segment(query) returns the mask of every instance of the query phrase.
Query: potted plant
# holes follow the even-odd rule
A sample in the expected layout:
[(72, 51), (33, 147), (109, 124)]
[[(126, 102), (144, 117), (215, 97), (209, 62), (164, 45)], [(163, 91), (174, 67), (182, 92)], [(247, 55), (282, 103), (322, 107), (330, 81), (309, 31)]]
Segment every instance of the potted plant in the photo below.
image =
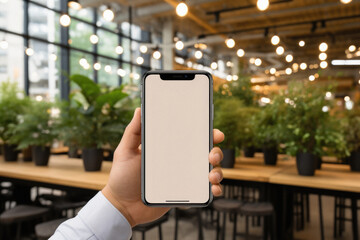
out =
[(312, 85), (296, 82), (289, 85), (288, 92), (278, 97), (279, 104), (283, 103), (285, 107), (284, 114), (280, 115), (282, 129), (284, 132), (284, 142), (287, 153), (296, 157), (297, 168), (300, 175), (311, 176), (315, 174), (317, 159), (324, 154), (324, 147), (334, 145), (342, 140), (337, 138), (341, 135), (335, 134), (329, 137), (330, 129), (328, 124), (331, 120), (329, 112), (324, 110), (323, 106), (327, 106), (331, 103), (325, 98), (325, 94), (329, 89), (321, 87), (313, 87)]
[(103, 157), (102, 147), (115, 141), (118, 143), (126, 125), (122, 121), (121, 116), (117, 115), (115, 110), (118, 103), (129, 95), (123, 92), (123, 86), (116, 88), (101, 87), (86, 76), (80, 75), (73, 75), (70, 79), (72, 83), (75, 83), (78, 88), (70, 94), (70, 100), (69, 111), (77, 110), (76, 117), (76, 122), (67, 130), (73, 131), (74, 135), (71, 137), (78, 147), (82, 149), (82, 157), (84, 164), (85, 171), (97, 171), (101, 169)]
[(281, 113), (281, 106), (279, 106), (279, 101), (275, 101), (271, 103), (260, 109), (259, 114), (255, 115), (254, 126), (253, 128), (254, 130), (255, 141), (258, 147), (262, 148), (264, 156), (264, 161), (265, 165), (276, 165), (279, 145), (281, 143), (282, 137), (281, 125), (279, 122), (279, 115), (283, 113)]
[(0, 140), (2, 141), (3, 153), (5, 161), (17, 161), (19, 151), (17, 147), (18, 142), (14, 141), (10, 144), (10, 138), (15, 134), (12, 130), (11, 125), (17, 125), (19, 122), (19, 116), (21, 116), (28, 105), (28, 99), (24, 97), (24, 94), (18, 88), (17, 83), (13, 83), (8, 81), (5, 81), (0, 83)]
[(223, 153), (223, 159), (220, 165), (224, 168), (233, 168), (235, 161), (235, 149), (238, 144), (239, 140), (239, 133), (240, 123), (239, 119), (240, 113), (240, 107), (242, 106), (242, 102), (240, 100), (233, 98), (224, 98), (222, 99), (215, 99), (214, 104), (214, 127), (220, 129), (225, 135), (225, 139), (220, 145), (222, 149)]
[(12, 125), (12, 130), (14, 134), (10, 140), (11, 142), (15, 142), (19, 143), (18, 149), (25, 149), (31, 147), (32, 154), (32, 158), (36, 166), (47, 166), (49, 161), (50, 153), (50, 148), (53, 142), (57, 136), (57, 119), (53, 116), (52, 111), (54, 108), (54, 104), (48, 102), (32, 100), (29, 107), (25, 111), (24, 115), (21, 116), (19, 124), (15, 125)]
[(239, 134), (238, 144), (243, 148), (245, 158), (246, 157), (254, 157), (254, 156), (256, 149), (255, 131), (253, 122), (255, 118), (259, 111), (259, 109), (255, 107), (243, 107), (239, 109), (240, 113), (238, 120), (240, 125), (237, 134)]
[(353, 109), (348, 111), (347, 112), (343, 123), (344, 129), (344, 133), (346, 144), (350, 153), (349, 162), (352, 171), (360, 171), (360, 108), (358, 107), (357, 107)]

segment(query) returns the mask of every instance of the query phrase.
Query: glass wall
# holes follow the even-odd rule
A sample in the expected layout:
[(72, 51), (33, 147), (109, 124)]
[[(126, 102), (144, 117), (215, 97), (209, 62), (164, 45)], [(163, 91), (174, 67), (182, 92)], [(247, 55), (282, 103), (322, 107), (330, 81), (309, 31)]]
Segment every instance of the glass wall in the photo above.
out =
[[(67, 0), (2, 0), (0, 4), (0, 81), (17, 81), (22, 89), (31, 96), (40, 96), (44, 99), (53, 100), (60, 96), (67, 97), (69, 89), (65, 87), (68, 83), (68, 77), (73, 74), (83, 74), (99, 83), (114, 86), (121, 84), (139, 84), (140, 76), (150, 68), (149, 54), (140, 54), (139, 49), (142, 43), (150, 41), (150, 34), (139, 27), (125, 22), (118, 24), (111, 22), (107, 22), (102, 18), (100, 9), (88, 8), (77, 10), (67, 9)], [(61, 15), (68, 12), (71, 18), (71, 23), (69, 27), (60, 26), (59, 20)], [(141, 56), (144, 60), (142, 64), (138, 64), (136, 59)]]

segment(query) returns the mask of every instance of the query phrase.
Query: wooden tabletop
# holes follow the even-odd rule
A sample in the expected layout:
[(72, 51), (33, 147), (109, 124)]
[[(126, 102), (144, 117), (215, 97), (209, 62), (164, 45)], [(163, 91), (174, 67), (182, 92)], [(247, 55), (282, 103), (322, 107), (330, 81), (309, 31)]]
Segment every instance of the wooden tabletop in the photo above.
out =
[(0, 156), (0, 176), (18, 179), (54, 184), (66, 186), (84, 188), (84, 189), (101, 190), (106, 185), (111, 167), (112, 162), (102, 162), (102, 170), (98, 172), (84, 172), (83, 161), (80, 159), (71, 159), (66, 156), (68, 155), (52, 155), (49, 162), (49, 165), (44, 167), (35, 166), (33, 162), (24, 162), (20, 161), (16, 162), (5, 162), (2, 156)]

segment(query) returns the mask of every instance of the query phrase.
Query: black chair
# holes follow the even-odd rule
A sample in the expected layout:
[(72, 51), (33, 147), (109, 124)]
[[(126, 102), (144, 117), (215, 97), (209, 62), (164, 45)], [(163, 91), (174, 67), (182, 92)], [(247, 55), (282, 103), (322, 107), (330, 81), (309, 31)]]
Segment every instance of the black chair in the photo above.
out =
[(237, 215), (243, 203), (242, 201), (235, 199), (230, 199), (225, 198), (221, 199), (218, 199), (213, 201), (213, 208), (218, 212), (217, 219), (217, 234), (216, 232), (217, 239), (220, 239), (220, 213), (224, 214), (223, 215), (223, 223), (221, 229), (221, 239), (224, 240), (225, 238), (226, 224), (226, 220), (227, 214), (232, 215), (233, 217), (233, 225), (234, 223), (233, 230), (233, 239), (235, 240), (237, 232), (236, 231), (237, 219)]
[[(45, 221), (47, 216), (48, 216), (50, 210), (47, 208), (35, 206), (27, 205), (19, 205), (7, 210), (0, 215), (0, 226), (1, 230), (2, 230), (3, 226), (3, 225), (7, 225), (16, 224), (16, 238), (14, 239), (20, 239), (22, 223), (24, 222), (28, 222), (36, 220), (42, 218), (44, 222)], [(0, 237), (2, 233), (2, 232), (3, 231), (0, 231)]]
[(303, 230), (305, 226), (305, 220), (306, 218), (306, 222), (310, 222), (310, 213), (309, 198), (309, 194), (307, 193), (294, 193), (294, 217), (296, 229), (298, 231)]
[(197, 218), (198, 226), (198, 239), (202, 240), (204, 238), (202, 226), (202, 220), (201, 211), (203, 211), (199, 208), (181, 209), (183, 208), (175, 208), (175, 234), (174, 239), (177, 240), (178, 238), (178, 225), (180, 220), (182, 219), (186, 219)]
[(159, 233), (159, 240), (162, 240), (162, 230), (161, 226), (164, 222), (168, 221), (168, 214), (166, 214), (164, 215), (158, 219), (152, 222), (138, 225), (133, 228), (133, 231), (137, 231), (142, 233), (142, 240), (145, 240), (145, 233), (149, 230), (150, 230), (155, 227), (158, 227)]
[[(246, 218), (250, 216), (255, 217), (259, 217), (263, 218), (263, 237), (264, 239), (268, 239), (269, 226), (269, 222), (271, 222), (271, 238), (272, 240), (276, 240), (276, 216), (273, 205), (271, 203), (267, 202), (254, 202), (250, 203), (247, 203), (243, 204), (240, 208), (240, 214), (245, 216)], [(248, 228), (248, 224), (246, 224), (246, 237), (248, 237), (249, 233)]]
[(53, 235), (60, 224), (67, 220), (67, 218), (60, 218), (62, 219), (57, 219), (41, 223), (36, 225), (35, 228), (35, 233), (38, 240), (46, 240), (50, 238)]

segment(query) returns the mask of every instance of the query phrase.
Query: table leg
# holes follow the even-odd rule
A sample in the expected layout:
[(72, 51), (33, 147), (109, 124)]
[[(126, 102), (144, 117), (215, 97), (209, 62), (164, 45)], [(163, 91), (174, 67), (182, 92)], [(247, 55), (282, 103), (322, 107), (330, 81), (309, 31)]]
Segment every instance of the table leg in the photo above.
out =
[(322, 203), (322, 201), (321, 194), (318, 195), (319, 207), (319, 212), (320, 222), (320, 226), (321, 240), (324, 240), (324, 233), (323, 218)]
[(352, 199), (351, 197), (351, 202), (352, 218), (352, 224), (353, 238), (354, 240), (358, 240), (358, 231), (357, 226), (358, 228), (357, 210), (357, 199), (353, 197)]

